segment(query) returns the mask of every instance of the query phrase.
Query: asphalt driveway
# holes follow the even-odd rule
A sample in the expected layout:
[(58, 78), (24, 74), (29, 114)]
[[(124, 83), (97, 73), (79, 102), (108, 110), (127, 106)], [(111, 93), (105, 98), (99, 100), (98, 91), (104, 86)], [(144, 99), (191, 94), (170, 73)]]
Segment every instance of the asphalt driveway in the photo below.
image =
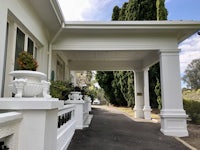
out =
[(120, 112), (107, 109), (103, 109), (101, 108), (93, 108), (92, 112), (94, 116), (89, 128), (86, 128), (82, 130), (76, 130), (75, 134), (67, 150), (188, 150), (188, 148), (178, 141), (173, 137), (165, 136), (160, 132), (160, 124), (156, 123), (146, 122), (136, 122), (124, 115)]

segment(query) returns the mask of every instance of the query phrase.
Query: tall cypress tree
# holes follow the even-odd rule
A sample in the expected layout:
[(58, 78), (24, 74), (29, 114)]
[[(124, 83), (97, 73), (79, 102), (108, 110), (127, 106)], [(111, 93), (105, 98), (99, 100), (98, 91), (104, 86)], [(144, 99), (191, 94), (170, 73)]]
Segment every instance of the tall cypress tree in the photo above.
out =
[[(168, 13), (166, 8), (165, 7), (165, 0), (150, 0), (152, 1), (146, 0), (129, 0), (128, 4), (126, 4), (127, 10), (127, 11), (124, 10), (122, 11), (127, 13), (119, 13), (123, 15), (124, 16), (119, 16), (119, 18), (126, 18), (123, 20), (167, 20), (167, 15)], [(159, 63), (156, 64), (150, 68), (149, 74), (150, 84), (149, 83), (150, 89), (150, 94), (151, 104), (153, 107), (157, 107), (160, 102), (160, 93), (162, 92), (158, 92), (158, 91), (160, 84), (160, 70)]]
[[(165, 0), (129, 0), (129, 3), (125, 2), (122, 7), (121, 9), (117, 6), (114, 7), (112, 16), (112, 20), (125, 20), (129, 21), (134, 20), (167, 20), (167, 11), (165, 7)], [(132, 71), (115, 71), (117, 72), (113, 72), (113, 74), (104, 72), (104, 75), (108, 73), (111, 78), (109, 78), (113, 80), (108, 83), (109, 82), (104, 82), (104, 86), (105, 93), (107, 92), (111, 95), (110, 98), (112, 97), (111, 103), (113, 104), (117, 104), (119, 105), (124, 104), (124, 98), (129, 106), (133, 106), (134, 102), (134, 75)], [(157, 63), (157, 64), (151, 67), (149, 73), (149, 80), (151, 81), (149, 85), (150, 87), (150, 94), (151, 106), (153, 107), (157, 107), (159, 102), (160, 105), (160, 70), (159, 63)], [(120, 99), (115, 100), (112, 99), (117, 97), (120, 97), (121, 101)], [(112, 85), (112, 88), (111, 86), (107, 87), (108, 85)], [(111, 94), (113, 91), (114, 95), (114, 96)], [(121, 92), (123, 94), (120, 94), (120, 90)], [(99, 75), (101, 74), (99, 71)]]
[(165, 0), (156, 0), (156, 9), (157, 7), (156, 11), (157, 10), (156, 14), (157, 16), (157, 20), (167, 20), (168, 11), (167, 10), (165, 7)]
[(129, 3), (125, 2), (122, 7), (119, 13), (119, 16), (118, 20), (121, 21), (125, 20), (125, 19), (127, 12), (127, 8), (128, 4)]
[(127, 13), (125, 15), (125, 19), (123, 19), (129, 21), (132, 20), (136, 20), (139, 18), (137, 18), (139, 13), (139, 9), (138, 5), (139, 7), (138, 0), (129, 0), (127, 7), (127, 12), (126, 10)]
[(116, 5), (113, 9), (112, 20), (114, 21), (119, 19), (120, 11), (121, 9), (117, 6)]

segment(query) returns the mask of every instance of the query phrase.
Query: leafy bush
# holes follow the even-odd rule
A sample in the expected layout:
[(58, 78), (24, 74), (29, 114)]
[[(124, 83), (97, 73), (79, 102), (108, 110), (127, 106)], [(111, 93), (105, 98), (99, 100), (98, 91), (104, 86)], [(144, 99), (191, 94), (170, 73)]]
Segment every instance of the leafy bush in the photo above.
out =
[(38, 67), (38, 63), (37, 62), (30, 53), (29, 53), (25, 51), (24, 51), (20, 53), (18, 58), (17, 60), (18, 66), (19, 64), (19, 69), (24, 70), (29, 70), (36, 71), (37, 67)]
[(200, 124), (200, 102), (196, 101), (188, 100), (183, 100), (184, 109), (185, 109), (187, 114), (188, 114), (190, 118), (192, 123), (199, 124)]
[(73, 88), (72, 84), (66, 81), (51, 81), (50, 92), (51, 96), (55, 98), (59, 98), (59, 100), (67, 100), (68, 98), (68, 96), (73, 89)]

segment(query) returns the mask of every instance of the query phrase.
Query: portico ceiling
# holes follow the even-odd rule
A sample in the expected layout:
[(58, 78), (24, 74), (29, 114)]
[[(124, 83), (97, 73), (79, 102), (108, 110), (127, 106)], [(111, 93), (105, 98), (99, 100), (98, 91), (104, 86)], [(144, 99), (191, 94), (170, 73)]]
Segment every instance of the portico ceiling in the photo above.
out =
[(200, 29), (200, 22), (186, 21), (126, 21), (128, 22), (120, 21), (116, 21), (114, 22), (67, 22), (58, 36), (52, 45), (52, 50), (56, 52), (62, 56), (69, 64), (71, 70), (127, 70), (142, 69), (151, 65), (159, 61), (159, 53), (161, 50), (174, 51), (178, 51), (178, 44), (196, 32)]

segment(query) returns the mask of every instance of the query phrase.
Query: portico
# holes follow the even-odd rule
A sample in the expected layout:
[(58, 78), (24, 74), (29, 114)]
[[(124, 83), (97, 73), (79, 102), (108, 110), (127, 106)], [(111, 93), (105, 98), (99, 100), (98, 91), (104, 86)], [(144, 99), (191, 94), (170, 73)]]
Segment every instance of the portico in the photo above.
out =
[[(148, 80), (148, 68), (157, 62), (160, 62), (161, 78), (162, 100), (163, 107), (161, 113), (161, 130), (165, 135), (182, 136), (187, 136), (186, 120), (187, 116), (183, 108), (181, 93), (180, 77), (179, 54), (178, 44), (195, 33), (200, 30), (200, 22), (192, 21), (129, 21), (99, 22), (65, 22), (56, 0), (33, 0), (25, 0), (11, 1), (3, 0), (0, 7), (0, 14), (1, 18), (0, 27), (1, 38), (0, 43), (0, 93), (2, 97), (8, 97), (12, 95), (7, 86), (12, 80), (8, 75), (10, 71), (13, 71), (16, 60), (15, 56), (18, 52), (23, 50), (28, 51), (30, 48), (40, 64), (38, 70), (48, 75), (49, 80), (53, 75), (56, 80), (65, 80), (70, 78), (69, 74), (70, 70), (130, 70), (135, 72), (135, 90), (136, 104), (134, 110), (137, 118), (141, 118), (150, 119), (150, 114)], [(20, 47), (17, 48), (16, 43), (19, 43)]]
[[(126, 22), (67, 22), (63, 28), (62, 31), (52, 44), (52, 52), (62, 55), (63, 59), (68, 62), (69, 70), (99, 70), (103, 71), (122, 70), (129, 70), (134, 71), (135, 79), (135, 105), (134, 109), (136, 118), (152, 119), (150, 117), (151, 108), (149, 104), (149, 88), (148, 71), (149, 67), (160, 61), (161, 75), (162, 102), (163, 106), (161, 113), (161, 130), (165, 135), (180, 136), (187, 136), (188, 134), (186, 123), (187, 116), (183, 108), (181, 93), (179, 55), (178, 44), (198, 30), (199, 26), (193, 22), (171, 21), (130, 21)], [(52, 69), (54, 68), (49, 68), (49, 76)]]

